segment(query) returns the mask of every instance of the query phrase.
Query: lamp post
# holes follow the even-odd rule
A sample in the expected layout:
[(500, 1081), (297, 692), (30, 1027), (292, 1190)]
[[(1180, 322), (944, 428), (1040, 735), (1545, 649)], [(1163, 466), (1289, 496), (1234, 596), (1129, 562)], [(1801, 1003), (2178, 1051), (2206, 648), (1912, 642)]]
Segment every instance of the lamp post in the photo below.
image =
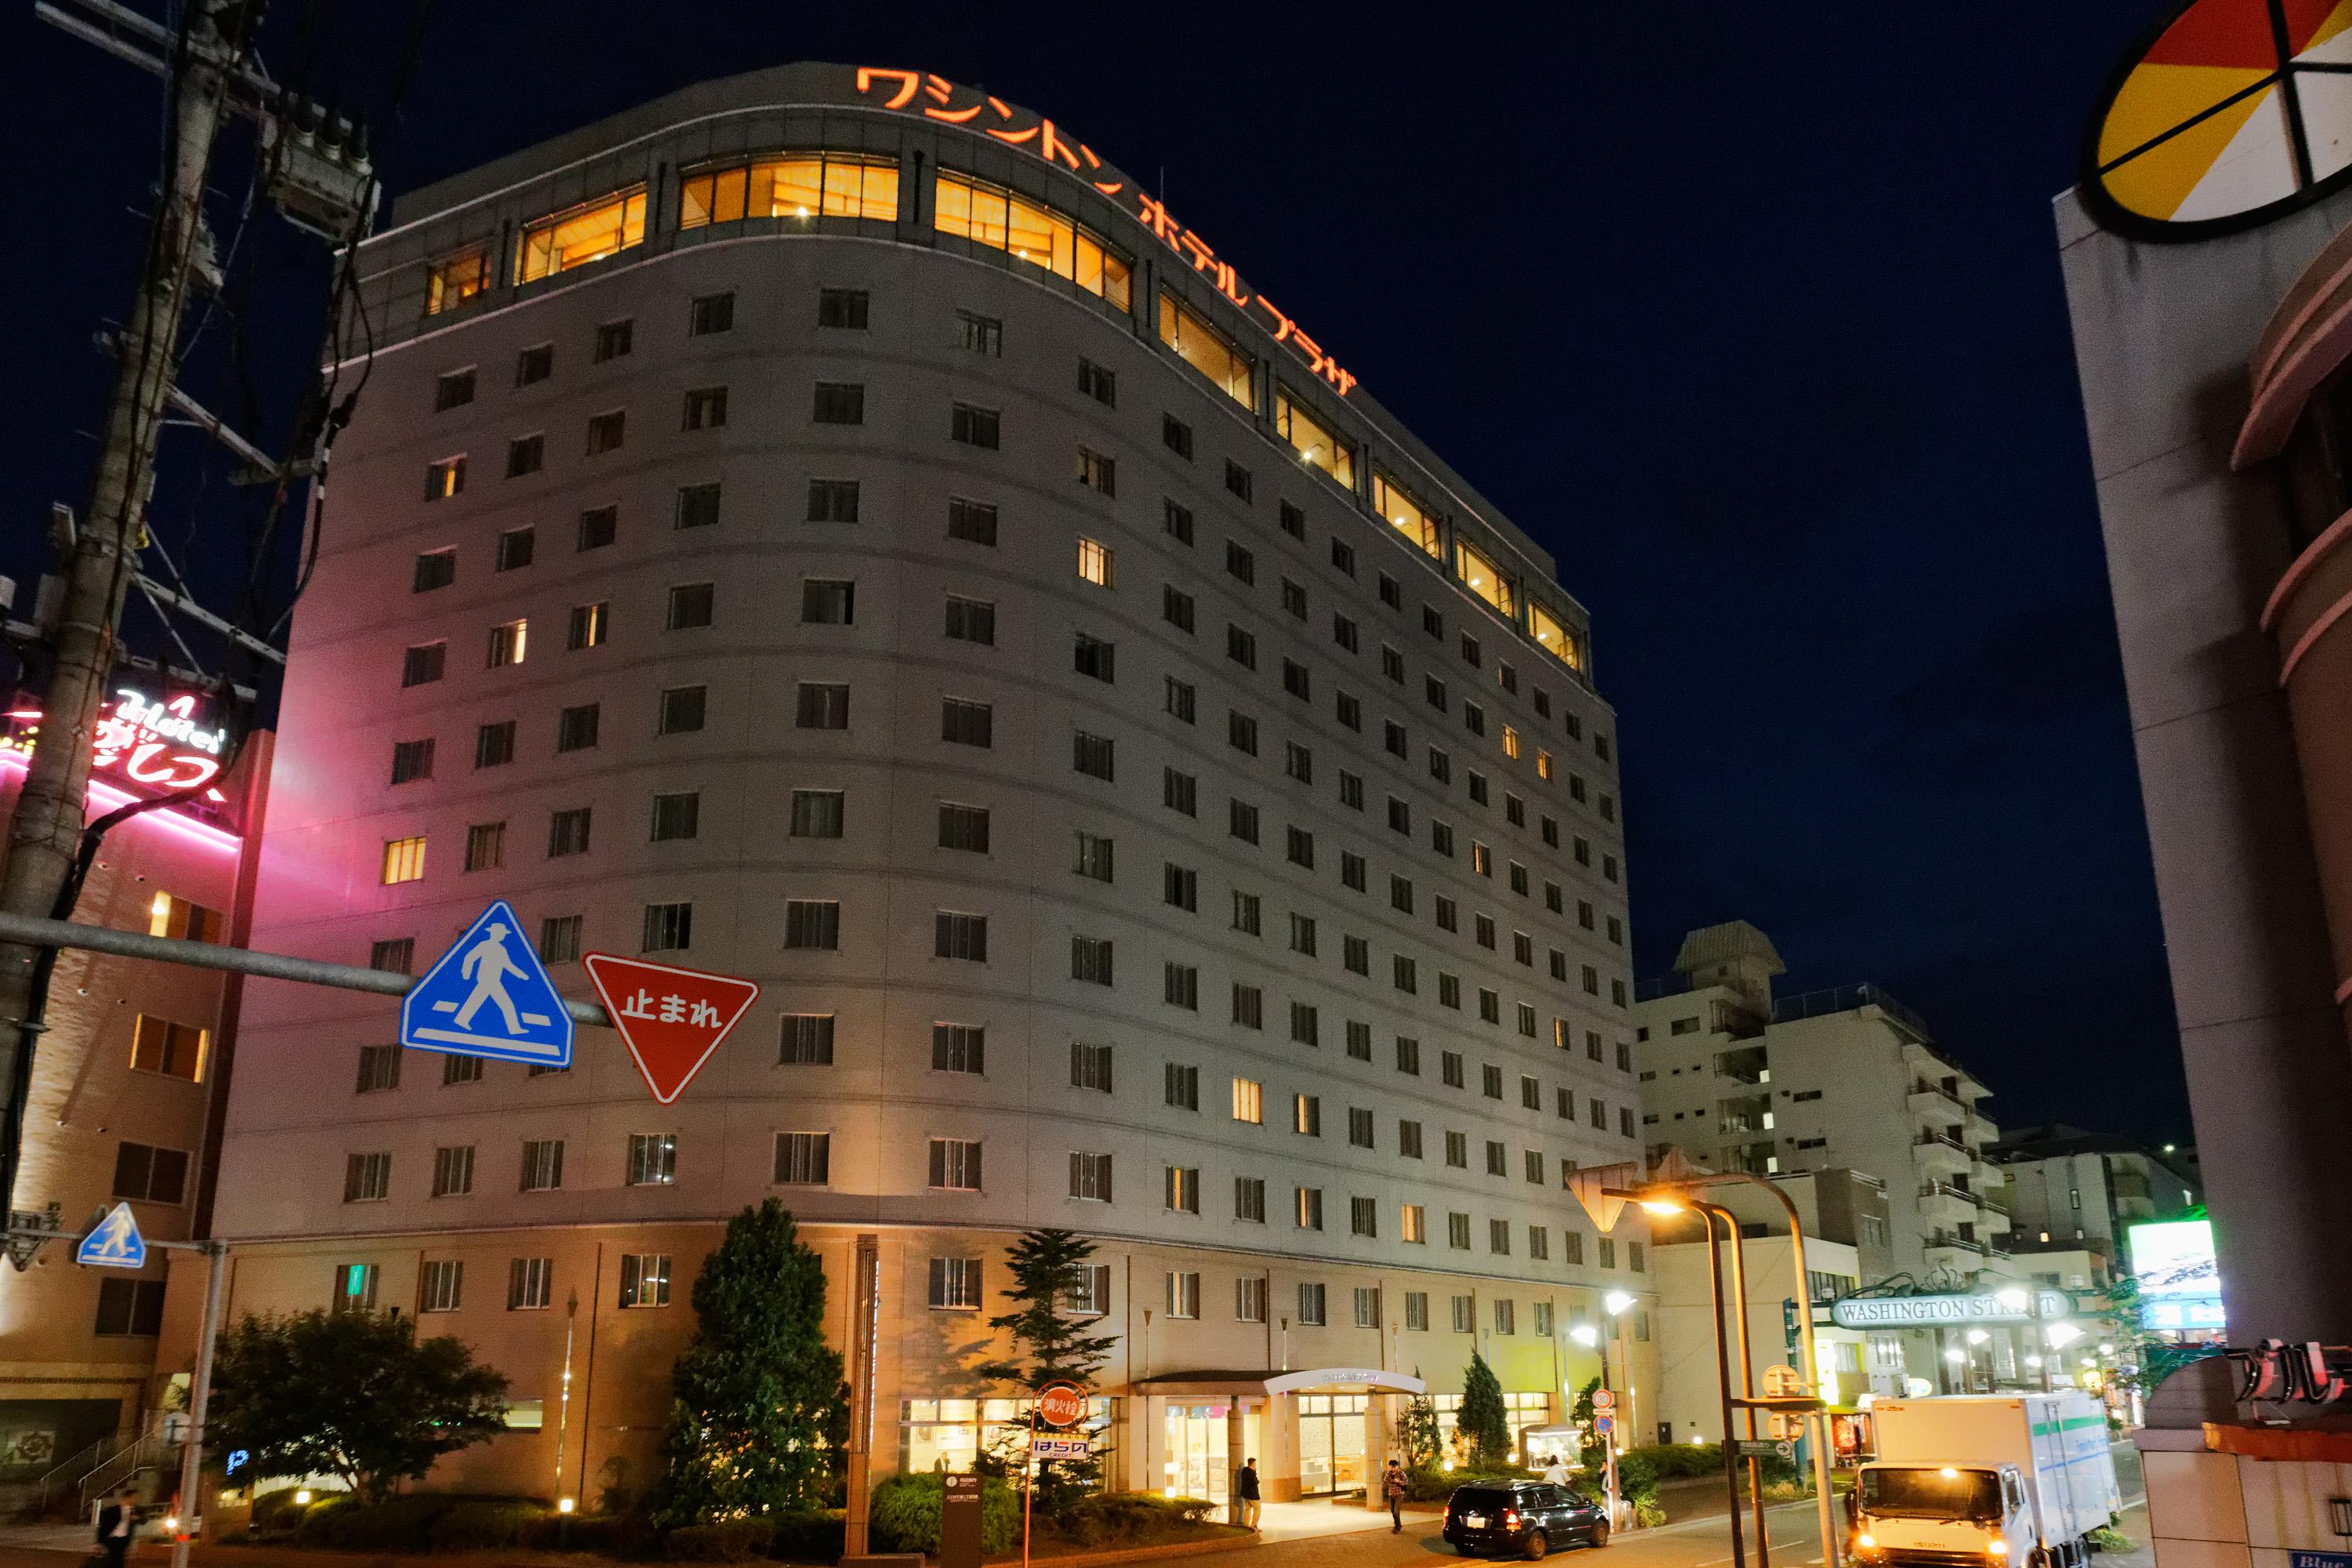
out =
[[(1601, 1443), (1604, 1452), (1604, 1489), (1607, 1516), (1612, 1530), (1618, 1528), (1618, 1485), (1614, 1436), (1613, 1432), (1603, 1436)], [(1589, 1324), (1578, 1324), (1570, 1330), (1570, 1338), (1587, 1350), (1599, 1348), (1601, 1389), (1611, 1391), (1609, 1357), (1599, 1331)]]
[[(1689, 1195), (1690, 1189), (1733, 1182), (1754, 1186), (1770, 1194), (1782, 1209), (1789, 1226), (1795, 1299), (1801, 1306), (1799, 1317), (1802, 1376), (1807, 1386), (1819, 1393), (1820, 1378), (1809, 1275), (1805, 1263), (1801, 1219), (1792, 1201), (1779, 1186), (1759, 1175), (1737, 1172), (1704, 1174), (1685, 1182), (1664, 1183), (1632, 1193), (1611, 1194), (1632, 1198), (1651, 1214), (1675, 1214), (1695, 1206)], [(1840, 1561), (1828, 1461), (1828, 1421), (1823, 1413), (1811, 1444), (1824, 1568), (1839, 1568)], [(1729, 1420), (1726, 1419), (1726, 1440), (1730, 1441)], [(1736, 1226), (1732, 1228), (1735, 1247), (1739, 1240)], [(1709, 1231), (1711, 1247), (1714, 1231), (1710, 1221)]]

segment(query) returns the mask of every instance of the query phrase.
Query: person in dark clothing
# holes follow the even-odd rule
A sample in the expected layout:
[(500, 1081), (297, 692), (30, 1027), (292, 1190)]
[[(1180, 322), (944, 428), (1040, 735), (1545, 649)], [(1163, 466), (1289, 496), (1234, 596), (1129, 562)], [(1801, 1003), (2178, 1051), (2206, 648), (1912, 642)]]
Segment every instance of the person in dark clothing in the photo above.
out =
[(1241, 1523), (1245, 1529), (1257, 1530), (1260, 1514), (1260, 1485), (1255, 1457), (1247, 1458), (1235, 1477), (1234, 1494), (1241, 1506)]
[(104, 1557), (105, 1568), (122, 1568), (135, 1526), (135, 1491), (126, 1489), (99, 1512), (94, 1538)]
[(1396, 1458), (1388, 1459), (1381, 1484), (1381, 1495), (1391, 1513), (1392, 1533), (1400, 1533), (1402, 1530), (1401, 1504), (1407, 1495), (1408, 1479)]

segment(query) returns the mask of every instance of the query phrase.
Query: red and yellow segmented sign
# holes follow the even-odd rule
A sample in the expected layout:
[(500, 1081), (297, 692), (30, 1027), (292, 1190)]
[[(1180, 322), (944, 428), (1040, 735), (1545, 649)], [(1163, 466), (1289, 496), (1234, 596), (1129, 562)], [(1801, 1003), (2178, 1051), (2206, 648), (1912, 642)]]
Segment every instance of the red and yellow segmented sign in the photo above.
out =
[(2313, 199), (2352, 165), (2352, 0), (2192, 0), (2171, 17), (2114, 82), (2093, 124), (2084, 184), (2095, 210), (2149, 237), (2184, 237), (2242, 227)]

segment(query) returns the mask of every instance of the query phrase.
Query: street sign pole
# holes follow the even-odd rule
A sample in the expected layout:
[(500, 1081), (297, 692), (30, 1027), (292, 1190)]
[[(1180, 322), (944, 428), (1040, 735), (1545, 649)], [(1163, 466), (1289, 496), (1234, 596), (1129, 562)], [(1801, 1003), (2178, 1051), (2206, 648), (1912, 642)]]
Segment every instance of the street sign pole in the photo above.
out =
[(191, 1541), (200, 1528), (203, 1502), (200, 1493), (204, 1452), (206, 1445), (209, 1400), (225, 1284), (226, 1245), (216, 1239), (198, 1244), (207, 1261), (205, 1306), (191, 1393), (190, 1422), (183, 1450), (176, 1529), (173, 1532), (173, 1568), (187, 1568)]
[(1031, 1533), (1031, 1510), (1033, 1486), (1034, 1455), (1024, 1447), (1024, 1459), (1023, 1549), (1023, 1568), (1030, 1568)]

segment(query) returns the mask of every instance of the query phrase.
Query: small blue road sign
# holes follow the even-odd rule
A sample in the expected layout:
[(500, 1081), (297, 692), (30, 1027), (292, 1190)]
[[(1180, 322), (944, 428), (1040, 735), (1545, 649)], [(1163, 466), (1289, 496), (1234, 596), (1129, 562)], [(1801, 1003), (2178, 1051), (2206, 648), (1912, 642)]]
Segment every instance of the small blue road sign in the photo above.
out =
[(560, 995), (522, 932), (520, 922), (505, 900), (497, 900), (425, 973), (402, 1000), (400, 1043), (404, 1047), (481, 1056), (559, 1068), (570, 1065), (574, 1026)]
[(127, 1203), (117, 1203), (81, 1240), (75, 1252), (75, 1261), (79, 1265), (138, 1269), (145, 1267), (149, 1250)]
[(1613, 1432), (1615, 1423), (1613, 1415), (1607, 1414), (1599, 1414), (1593, 1419), (1593, 1427), (1596, 1435), (1605, 1436)]

